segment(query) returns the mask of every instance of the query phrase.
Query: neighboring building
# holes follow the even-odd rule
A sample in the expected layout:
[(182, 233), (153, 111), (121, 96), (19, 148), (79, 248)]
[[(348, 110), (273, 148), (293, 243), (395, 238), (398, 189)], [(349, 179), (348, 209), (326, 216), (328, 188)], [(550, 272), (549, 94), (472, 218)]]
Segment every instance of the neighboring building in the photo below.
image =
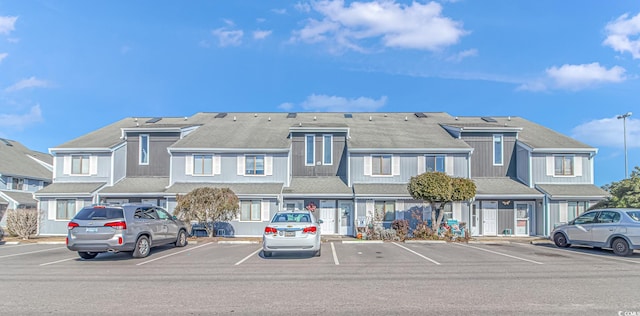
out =
[(30, 150), (18, 142), (11, 140), (0, 138), (0, 226), (6, 227), (6, 210), (11, 209), (26, 209), (37, 208), (37, 200), (34, 198), (33, 193), (43, 188), (52, 182), (52, 164), (53, 160), (51, 155)]
[(39, 227), (42, 235), (65, 234), (67, 222), (82, 206), (93, 203), (145, 202), (162, 206), (172, 211), (176, 204), (176, 196), (202, 186), (230, 187), (241, 200), (239, 218), (216, 228), (219, 235), (260, 236), (266, 223), (276, 211), (283, 209), (299, 209), (316, 206), (323, 234), (353, 235), (374, 217), (388, 227), (394, 219), (407, 219), (411, 221), (430, 220), (430, 205), (412, 199), (407, 190), (410, 177), (428, 171), (441, 171), (456, 177), (470, 178), (478, 185), (475, 201), (456, 203), (446, 210), (446, 216), (465, 222), (474, 236), (519, 235), (547, 235), (555, 224), (569, 220), (608, 194), (593, 184), (593, 159), (597, 150), (568, 137), (521, 118), (511, 117), (453, 117), (444, 113), (199, 113), (190, 118), (127, 118), (51, 149), (54, 160), (53, 184), (35, 193), (46, 216)]

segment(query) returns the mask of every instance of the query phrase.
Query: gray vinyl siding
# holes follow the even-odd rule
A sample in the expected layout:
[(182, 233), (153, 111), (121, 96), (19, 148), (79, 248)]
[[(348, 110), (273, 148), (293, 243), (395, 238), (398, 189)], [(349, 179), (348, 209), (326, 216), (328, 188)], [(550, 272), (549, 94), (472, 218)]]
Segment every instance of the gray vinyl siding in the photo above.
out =
[[(346, 133), (292, 133), (291, 150), (292, 161), (291, 162), (291, 174), (293, 177), (302, 176), (338, 176), (345, 179), (347, 172), (346, 137)], [(311, 134), (315, 135), (315, 156), (313, 160), (322, 164), (310, 166), (305, 165), (306, 150), (305, 143), (305, 136)], [(323, 135), (333, 134), (333, 163), (330, 165), (323, 165)]]
[(108, 153), (86, 153), (88, 155), (97, 157), (97, 161), (96, 174), (88, 175), (78, 175), (64, 174), (64, 170), (65, 156), (71, 156), (77, 154), (66, 154), (56, 155), (54, 158), (55, 176), (57, 177), (53, 180), (57, 183), (60, 182), (109, 182), (111, 175), (111, 155)]
[(0, 176), (0, 190), (8, 189), (7, 181), (8, 183), (8, 177), (4, 176)]
[(174, 153), (172, 156), (172, 179), (173, 183), (180, 182), (214, 182), (218, 183), (231, 182), (274, 182), (283, 183), (288, 180), (287, 170), (288, 162), (288, 153), (282, 153), (266, 154), (273, 157), (272, 175), (260, 175), (246, 176), (237, 174), (238, 155), (244, 155), (244, 153), (238, 154), (232, 153), (216, 154), (221, 156), (221, 166), (220, 170), (221, 174), (211, 176), (193, 175), (186, 175), (185, 159), (192, 157), (192, 153)]
[[(39, 209), (41, 214), (40, 220), (38, 226), (38, 230), (40, 235), (53, 235), (64, 236), (67, 232), (67, 228), (68, 220), (61, 220), (49, 219), (48, 213), (50, 204), (49, 201), (54, 201), (57, 199), (51, 198), (41, 198), (39, 204)], [(80, 209), (84, 206), (93, 204), (91, 198), (76, 198), (76, 210)], [(59, 199), (72, 199), (75, 197), (67, 197)]]
[(456, 155), (451, 155), (453, 156), (454, 164), (453, 175), (454, 177), (469, 178), (469, 161), (468, 157), (470, 157), (466, 154), (458, 154)]
[(537, 184), (548, 183), (575, 184), (593, 184), (593, 177), (591, 165), (593, 162), (587, 154), (576, 154), (575, 157), (582, 160), (582, 176), (551, 176), (547, 175), (547, 157), (552, 154), (532, 154), (532, 182)]
[[(167, 148), (180, 139), (180, 133), (129, 133), (127, 136), (127, 146), (126, 172), (128, 177), (169, 176), (169, 165), (170, 157)], [(139, 162), (139, 134), (149, 135), (149, 165), (141, 165)]]
[[(399, 154), (393, 155), (400, 159), (400, 175), (382, 176), (375, 176), (365, 175), (364, 168), (364, 157), (373, 155), (371, 154), (361, 154), (351, 154), (351, 170), (351, 179), (352, 183), (408, 183), (411, 177), (418, 175), (418, 156), (424, 156), (424, 154)], [(449, 156), (453, 156), (453, 176), (458, 177), (468, 177), (468, 159), (466, 154), (458, 154), (456, 155), (447, 155)]]
[[(516, 133), (494, 133), (489, 132), (485, 133), (463, 133), (462, 138), (467, 144), (474, 148), (474, 151), (471, 158), (471, 177), (502, 177), (506, 176), (511, 177), (515, 177), (516, 173), (516, 159), (514, 153), (516, 138)], [(499, 166), (494, 166), (493, 155), (493, 134), (499, 134), (503, 135), (503, 165)]]
[(519, 146), (516, 146), (516, 154), (517, 174), (517, 178), (521, 180), (525, 185), (530, 185), (530, 178), (529, 151)]
[(114, 163), (113, 178), (113, 184), (120, 180), (126, 176), (127, 158), (127, 146), (123, 146), (114, 151), (113, 156)]

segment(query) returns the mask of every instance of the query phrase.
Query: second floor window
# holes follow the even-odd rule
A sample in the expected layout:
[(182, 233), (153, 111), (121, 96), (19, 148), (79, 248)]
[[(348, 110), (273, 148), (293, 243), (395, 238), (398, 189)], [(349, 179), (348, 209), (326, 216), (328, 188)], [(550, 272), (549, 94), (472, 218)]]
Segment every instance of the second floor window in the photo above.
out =
[(90, 162), (89, 155), (72, 155), (71, 160), (71, 173), (77, 175), (88, 175), (90, 171)]
[(313, 135), (306, 135), (305, 138), (305, 165), (315, 165), (315, 136)]
[(554, 157), (554, 174), (557, 176), (569, 176), (574, 175), (574, 166), (573, 162), (574, 156), (569, 156), (559, 155)]
[(24, 179), (22, 178), (13, 178), (12, 181), (12, 189), (15, 190), (24, 190)]
[(245, 175), (265, 175), (265, 155), (246, 155), (245, 158)]
[(503, 135), (493, 135), (493, 164), (496, 165), (503, 165)]
[(323, 138), (323, 164), (326, 165), (332, 165), (332, 160), (333, 156), (332, 147), (333, 149), (332, 142), (333, 136), (331, 135), (324, 135)]
[(372, 155), (372, 175), (392, 175), (392, 155)]
[(213, 173), (213, 159), (212, 155), (194, 155), (193, 158), (194, 159), (193, 172), (194, 175), (212, 175)]
[(149, 163), (149, 135), (140, 135), (139, 140), (140, 144), (139, 145), (139, 164), (144, 165), (150, 164)]
[(425, 157), (426, 161), (426, 171), (429, 172), (445, 172), (445, 157), (443, 156), (427, 156)]
[(261, 221), (261, 200), (250, 200), (248, 201), (241, 201), (241, 208), (240, 221)]

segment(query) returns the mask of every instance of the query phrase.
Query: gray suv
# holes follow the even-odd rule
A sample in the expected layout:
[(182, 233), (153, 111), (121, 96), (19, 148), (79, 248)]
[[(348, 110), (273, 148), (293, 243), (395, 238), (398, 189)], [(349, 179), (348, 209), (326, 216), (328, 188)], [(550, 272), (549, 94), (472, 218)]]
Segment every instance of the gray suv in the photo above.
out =
[(80, 257), (86, 259), (94, 259), (99, 253), (112, 252), (131, 251), (134, 258), (142, 258), (148, 255), (152, 247), (168, 244), (173, 244), (177, 247), (183, 247), (187, 245), (187, 226), (181, 221), (160, 207), (144, 204), (125, 204), (117, 206), (96, 205), (84, 207), (68, 224), (68, 234), (66, 239), (67, 249), (77, 251)]

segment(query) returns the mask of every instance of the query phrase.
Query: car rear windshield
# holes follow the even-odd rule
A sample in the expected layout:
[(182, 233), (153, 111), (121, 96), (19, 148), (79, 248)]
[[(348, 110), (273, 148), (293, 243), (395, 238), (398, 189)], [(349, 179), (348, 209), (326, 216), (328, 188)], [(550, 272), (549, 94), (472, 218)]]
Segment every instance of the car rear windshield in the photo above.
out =
[(636, 211), (628, 211), (627, 214), (635, 221), (636, 221), (640, 222), (640, 210)]
[(85, 208), (80, 211), (75, 217), (75, 219), (82, 220), (90, 220), (111, 219), (115, 219), (124, 218), (122, 209), (114, 208)]
[(309, 214), (305, 213), (280, 213), (275, 216), (273, 221), (276, 222), (297, 222), (310, 223), (311, 221)]

